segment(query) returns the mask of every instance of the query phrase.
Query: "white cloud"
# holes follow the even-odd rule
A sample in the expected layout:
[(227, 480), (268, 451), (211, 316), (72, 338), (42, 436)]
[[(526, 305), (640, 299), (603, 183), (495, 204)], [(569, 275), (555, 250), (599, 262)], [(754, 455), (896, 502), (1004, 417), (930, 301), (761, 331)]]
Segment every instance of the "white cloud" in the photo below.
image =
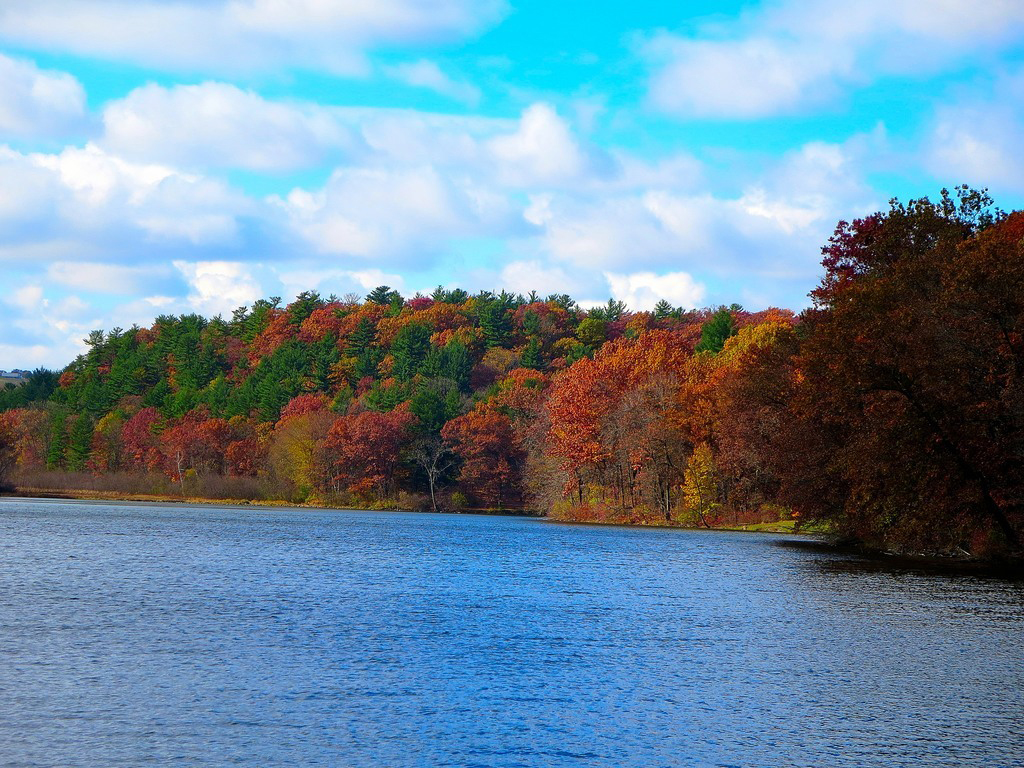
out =
[(46, 288), (41, 282), (29, 282), (14, 288), (5, 299), (5, 321), (0, 339), (0, 361), (0, 368), (31, 368), (39, 366), (62, 367), (86, 348), (83, 340), (90, 330), (101, 326), (103, 317), (95, 308), (75, 295), (54, 298), (48, 295)]
[[(731, 193), (706, 192), (703, 166), (685, 154), (643, 160), (627, 150), (605, 153), (590, 147), (549, 105), (533, 105), (517, 120), (459, 118), (392, 110), (347, 109), (323, 112), (330, 124), (354, 135), (352, 151), (323, 184), (296, 187), (288, 195), (254, 198), (198, 171), (180, 170), (202, 147), (187, 147), (150, 160), (144, 147), (159, 143), (157, 114), (171, 115), (178, 99), (225, 95), (233, 123), (245, 113), (286, 135), (307, 129), (308, 106), (271, 104), (246, 92), (207, 84), (193, 90), (148, 88), (146, 131), (111, 134), (96, 143), (51, 154), (0, 150), (0, 259), (19, 271), (23, 285), (39, 285), (43, 293), (25, 295), (25, 302), (45, 300), (52, 315), (65, 292), (80, 292), (105, 310), (94, 313), (103, 326), (145, 324), (160, 312), (226, 313), (267, 293), (287, 295), (316, 288), (324, 293), (365, 292), (379, 284), (421, 286), (457, 280), (468, 288), (503, 287), (518, 291), (567, 292), (582, 302), (602, 303), (610, 293), (642, 308), (662, 298), (682, 305), (734, 301), (754, 284), (761, 302), (799, 307), (818, 274), (819, 249), (837, 219), (855, 215), (873, 201), (862, 176), (871, 170), (864, 157), (881, 147), (885, 136), (858, 137), (843, 144), (809, 143), (759, 172), (737, 157)], [(245, 163), (256, 145), (235, 148), (246, 139), (237, 123), (216, 131), (213, 107), (187, 130), (206, 131), (224, 145), (225, 165)], [(84, 322), (68, 303), (46, 326), (54, 338), (70, 338)], [(0, 344), (22, 344), (30, 355), (33, 310), (27, 308), (21, 325), (0, 329)], [(125, 294), (148, 297), (128, 304), (115, 304)], [(138, 91), (120, 103), (139, 107)]]
[(123, 99), (109, 103), (102, 114), (105, 129), (102, 146), (124, 157), (188, 167), (241, 168), (259, 171), (279, 171), (313, 167), (323, 162), (330, 154), (350, 148), (354, 141), (349, 130), (327, 109), (311, 105), (277, 103), (225, 83), (206, 82), (200, 85), (167, 87), (152, 84), (136, 89)]
[[(693, 304), (705, 296), (689, 289), (706, 284), (708, 300), (729, 303), (747, 287), (755, 285), (766, 303), (803, 307), (807, 290), (816, 282), (820, 269), (819, 246), (825, 242), (837, 220), (877, 210), (878, 202), (862, 180), (867, 168), (861, 157), (875, 139), (856, 138), (842, 145), (809, 143), (773, 164), (735, 196), (692, 192), (685, 177), (678, 186), (619, 188), (607, 195), (598, 186), (585, 195), (548, 194), (531, 198), (526, 210), (539, 229), (538, 247), (549, 263), (578, 271), (599, 270), (615, 277), (614, 292), (643, 307), (662, 297), (672, 301), (671, 287), (678, 289), (675, 303)], [(626, 279), (641, 273), (643, 278)]]
[(924, 144), (923, 163), (946, 186), (963, 183), (978, 187), (991, 187), (995, 193), (1024, 193), (1024, 162), (1020, 150), (1020, 138), (1024, 133), (1024, 70), (1014, 74), (997, 78), (989, 94), (970, 93), (937, 108)]
[(179, 270), (188, 282), (190, 289), (188, 296), (188, 302), (195, 311), (208, 316), (219, 314), (228, 315), (236, 308), (249, 304), (264, 295), (261, 287), (246, 265), (236, 262), (218, 261), (196, 262), (174, 261), (174, 267)]
[(454, 100), (471, 105), (475, 105), (479, 103), (481, 96), (480, 90), (470, 83), (452, 78), (440, 69), (436, 63), (428, 60), (419, 61), (400, 64), (385, 70), (394, 78), (411, 86), (431, 90)]
[(344, 168), (336, 171), (323, 189), (313, 193), (296, 189), (286, 199), (275, 202), (285, 213), (291, 227), (319, 252), (368, 259), (387, 259), (401, 261), (429, 258), (444, 248), (450, 238), (485, 234), (505, 234), (508, 227), (503, 221), (510, 218), (509, 211), (498, 195), (490, 195), (471, 180), (455, 180), (429, 166), (401, 169)]
[(0, 136), (32, 138), (66, 135), (82, 127), (85, 121), (85, 93), (80, 83), (68, 73), (40, 69), (32, 62), (14, 59), (0, 53)]
[(52, 172), (34, 163), (27, 156), (0, 145), (0, 234), (7, 243), (29, 237), (48, 220), (55, 210), (59, 183)]
[(504, 0), (376, 0), (372, 2), (327, 2), (320, 0), (180, 0), (171, 3), (158, 0), (34, 0), (30, 2), (6, 3), (0, 10), (0, 39), (18, 46), (119, 60), (171, 71), (206, 72), (276, 71), (282, 68), (310, 68), (344, 74), (366, 73), (365, 52), (377, 46), (448, 42), (468, 38), (500, 19), (507, 10)]
[(294, 296), (303, 291), (317, 290), (327, 294), (343, 295), (349, 292), (363, 293), (381, 285), (388, 285), (400, 291), (404, 290), (405, 280), (401, 275), (371, 268), (362, 270), (326, 269), (321, 265), (314, 264), (278, 272), (277, 277), (286, 290), (286, 295)]
[(172, 278), (169, 270), (164, 265), (142, 266), (128, 266), (91, 262), (69, 261), (58, 261), (47, 266), (46, 275), (50, 282), (83, 291), (99, 293), (130, 295), (147, 292), (160, 284), (166, 285)]
[(662, 33), (649, 40), (644, 51), (655, 67), (650, 80), (650, 99), (660, 110), (685, 116), (751, 118), (796, 112), (832, 99), (843, 90), (888, 74), (917, 76), (955, 64), (963, 54), (998, 48), (1017, 40), (1024, 29), (1024, 5), (1017, 0), (992, 0), (981, 5), (971, 0), (862, 0), (848, 12), (838, 12), (831, 0), (787, 0), (744, 15), (733, 25), (706, 29), (693, 36)]
[(511, 261), (501, 269), (498, 284), (501, 288), (527, 295), (533, 290), (544, 296), (554, 293), (567, 293), (576, 298), (593, 293), (598, 286), (593, 273), (567, 269), (563, 266), (542, 263), (537, 260)]
[(497, 136), (489, 141), (489, 148), (498, 162), (499, 173), (506, 183), (523, 186), (559, 184), (575, 179), (587, 169), (587, 159), (567, 124), (550, 105), (539, 103), (531, 106), (525, 110), (515, 131), (510, 134)]
[(822, 102), (833, 94), (833, 76), (849, 76), (852, 65), (848, 52), (830, 55), (825, 51), (795, 48), (782, 42), (763, 38), (721, 42), (679, 40), (665, 36), (651, 48), (667, 61), (651, 80), (651, 98), (656, 105), (667, 111), (702, 117), (751, 118), (792, 111), (809, 103)]
[(28, 284), (20, 287), (14, 290), (9, 296), (4, 299), (5, 303), (13, 307), (23, 310), (31, 310), (39, 308), (42, 304), (43, 298), (43, 287), (39, 284)]
[(705, 287), (695, 281), (691, 275), (685, 272), (673, 272), (659, 275), (652, 272), (643, 272), (628, 274), (605, 272), (605, 276), (613, 297), (626, 303), (633, 310), (653, 310), (658, 301), (667, 300), (674, 306), (694, 308), (699, 306), (706, 292)]
[(56, 154), (37, 153), (24, 154), (0, 147), (0, 189), (25, 186), (27, 193), (14, 205), (0, 204), (0, 229), (40, 241), (77, 237), (88, 241), (118, 232), (123, 241), (127, 232), (134, 232), (136, 237), (153, 242), (182, 241), (197, 245), (223, 244), (232, 241), (237, 233), (237, 218), (250, 210), (249, 203), (222, 183), (200, 176), (182, 173), (170, 167), (152, 163), (134, 163), (110, 154), (91, 143), (82, 148), (69, 147)]

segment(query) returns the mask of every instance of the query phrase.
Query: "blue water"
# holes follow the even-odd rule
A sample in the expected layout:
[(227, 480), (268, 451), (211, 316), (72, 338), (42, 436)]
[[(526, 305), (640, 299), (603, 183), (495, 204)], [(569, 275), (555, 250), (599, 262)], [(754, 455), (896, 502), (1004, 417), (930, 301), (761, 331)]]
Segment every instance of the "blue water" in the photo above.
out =
[(77, 503), (0, 499), (0, 766), (816, 766), (1018, 766), (1024, 757), (1024, 590), (1019, 583), (862, 567), (846, 556), (784, 546), (775, 536), (556, 525), (533, 519), (391, 513)]

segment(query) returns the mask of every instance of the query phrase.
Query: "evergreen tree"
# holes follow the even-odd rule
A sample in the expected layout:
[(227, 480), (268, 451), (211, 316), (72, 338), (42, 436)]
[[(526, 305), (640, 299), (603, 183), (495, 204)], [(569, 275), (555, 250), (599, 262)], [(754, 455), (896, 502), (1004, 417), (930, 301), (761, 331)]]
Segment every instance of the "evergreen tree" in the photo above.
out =
[(446, 358), (443, 375), (455, 382), (461, 391), (466, 392), (470, 391), (470, 378), (473, 365), (473, 359), (467, 347), (459, 341), (452, 340), (445, 346)]
[(323, 307), (325, 303), (317, 291), (306, 291), (298, 294), (294, 302), (287, 307), (289, 321), (293, 326), (298, 327), (317, 309)]
[(512, 329), (511, 312), (511, 303), (501, 297), (494, 297), (481, 303), (478, 310), (480, 326), (483, 332), (487, 347), (507, 347), (511, 337)]
[(383, 305), (391, 305), (397, 298), (400, 302), (402, 298), (400, 293), (392, 289), (386, 285), (381, 285), (372, 290), (365, 298), (367, 302)]
[(723, 307), (718, 310), (702, 328), (700, 342), (695, 346), (695, 351), (716, 354), (723, 348), (725, 341), (737, 332), (737, 327), (730, 309)]
[(521, 358), (520, 363), (522, 367), (538, 370), (543, 370), (544, 366), (544, 362), (541, 350), (540, 344), (537, 338), (531, 338), (523, 352)]
[(524, 314), (522, 324), (523, 332), (529, 336), (536, 336), (540, 334), (541, 330), (541, 323), (539, 315), (534, 310), (527, 310)]
[(609, 322), (614, 322), (620, 319), (626, 313), (627, 309), (625, 302), (609, 299), (606, 305), (592, 309), (588, 314), (588, 317)]
[(558, 307), (570, 313), (575, 313), (579, 307), (575, 300), (571, 298), (568, 294), (551, 294), (546, 297), (545, 301)]
[(68, 440), (66, 456), (66, 464), (68, 469), (72, 471), (80, 471), (84, 470), (90, 454), (93, 432), (93, 422), (87, 413), (81, 413), (73, 423)]
[(394, 359), (392, 374), (401, 381), (408, 381), (416, 374), (430, 347), (431, 329), (427, 326), (417, 323), (412, 323), (403, 327), (396, 336), (391, 347), (391, 353)]
[(664, 319), (673, 314), (674, 308), (669, 301), (662, 299), (657, 302), (654, 309), (654, 315), (656, 319)]
[(66, 414), (60, 411), (53, 413), (50, 441), (46, 459), (47, 469), (54, 470), (63, 469), (66, 461), (67, 441)]
[(376, 376), (378, 367), (384, 356), (383, 350), (373, 346), (376, 336), (376, 330), (372, 321), (367, 318), (362, 318), (356, 328), (349, 336), (346, 351), (349, 356), (355, 357), (357, 361), (354, 371), (354, 376), (356, 380), (369, 376)]
[(431, 347), (418, 370), (424, 376), (428, 378), (447, 378), (455, 382), (460, 390), (468, 392), (473, 362), (471, 355), (465, 345), (452, 339), (445, 347)]
[(443, 286), (438, 286), (431, 296), (436, 302), (452, 304), (461, 304), (465, 302), (469, 299), (469, 294), (465, 290), (458, 288), (450, 290), (446, 290)]
[(438, 434), (445, 423), (459, 415), (461, 406), (461, 400), (456, 384), (448, 379), (435, 379), (420, 388), (413, 397), (410, 403), (410, 410), (419, 420), (419, 430), (425, 434)]
[(254, 302), (252, 310), (245, 320), (245, 325), (242, 335), (243, 342), (250, 342), (258, 336), (266, 327), (270, 320), (272, 310), (276, 310), (279, 306), (281, 298), (274, 296), (267, 300), (260, 299)]

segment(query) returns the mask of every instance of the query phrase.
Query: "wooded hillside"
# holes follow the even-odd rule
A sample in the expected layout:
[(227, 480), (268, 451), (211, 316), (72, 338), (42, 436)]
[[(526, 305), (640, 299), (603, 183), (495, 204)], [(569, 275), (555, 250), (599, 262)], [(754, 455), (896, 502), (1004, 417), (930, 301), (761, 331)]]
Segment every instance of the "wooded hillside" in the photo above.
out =
[(303, 293), (285, 307), (276, 297), (236, 311), (231, 318), (158, 316), (151, 327), (91, 333), (88, 351), (58, 374), (37, 370), (23, 387), (0, 391), (0, 469), (22, 485), (67, 485), (91, 476), (102, 487), (229, 498), (265, 498), (421, 508), (531, 508), (565, 519), (709, 525), (787, 518), (827, 520), (850, 537), (886, 547), (995, 553), (1020, 549), (1024, 403), (1020, 381), (1024, 311), (1024, 214), (1002, 215), (983, 194), (962, 189), (934, 204), (922, 199), (839, 227), (824, 249), (825, 277), (802, 316), (781, 308), (749, 313), (737, 305), (691, 312), (662, 303), (652, 312), (634, 312), (617, 301), (584, 312), (570, 297), (445, 290), (407, 299), (383, 285), (361, 300)]

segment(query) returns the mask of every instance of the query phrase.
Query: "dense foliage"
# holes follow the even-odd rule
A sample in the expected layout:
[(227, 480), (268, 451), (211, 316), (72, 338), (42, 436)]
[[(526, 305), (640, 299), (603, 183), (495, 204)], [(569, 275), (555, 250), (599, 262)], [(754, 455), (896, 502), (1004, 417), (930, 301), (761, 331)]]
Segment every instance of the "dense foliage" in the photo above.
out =
[(479, 507), (534, 508), (568, 519), (709, 525), (790, 518), (826, 520), (852, 538), (887, 547), (980, 552), (1019, 551), (1022, 524), (1024, 297), (1024, 214), (1002, 215), (982, 193), (962, 189), (934, 204), (924, 199), (839, 226), (824, 250), (825, 277), (802, 316), (778, 308), (751, 314), (738, 305), (688, 312), (661, 302), (653, 312), (632, 312), (618, 301), (585, 312), (568, 297), (444, 290), (408, 299), (384, 285), (361, 301), (303, 293), (285, 307), (276, 297), (236, 311), (230, 319), (160, 316), (151, 327), (91, 333), (87, 351), (59, 374), (37, 370), (24, 387), (0, 393), (0, 477), (12, 468), (23, 484), (46, 484), (68, 472), (117, 479), (124, 491), (173, 486), (179, 493), (439, 508)]

